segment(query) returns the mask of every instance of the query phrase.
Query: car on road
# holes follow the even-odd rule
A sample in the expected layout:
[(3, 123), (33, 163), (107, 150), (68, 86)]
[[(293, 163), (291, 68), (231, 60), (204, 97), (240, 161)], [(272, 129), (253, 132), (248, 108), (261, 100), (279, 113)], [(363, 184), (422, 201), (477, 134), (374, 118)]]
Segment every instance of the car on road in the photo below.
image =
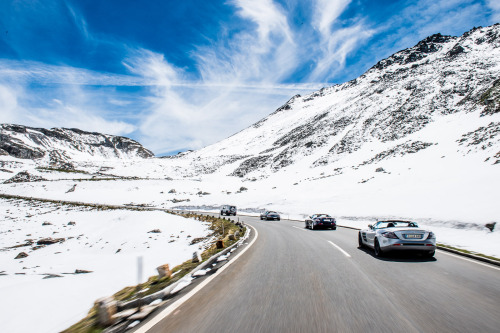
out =
[(387, 220), (379, 221), (372, 225), (368, 225), (367, 229), (360, 230), (358, 234), (358, 242), (360, 248), (367, 247), (372, 248), (377, 256), (381, 256), (386, 253), (392, 251), (407, 251), (412, 250), (420, 253), (427, 257), (434, 257), (436, 246), (436, 239), (435, 235), (432, 231), (420, 228), (416, 222), (399, 220)]
[(315, 214), (308, 217), (305, 221), (305, 226), (306, 228), (310, 228), (311, 230), (318, 229), (324, 229), (329, 228), (333, 230), (336, 230), (337, 225), (336, 224), (336, 219), (327, 214)]
[(223, 215), (231, 215), (236, 216), (237, 210), (236, 206), (228, 205), (223, 205), (221, 208), (220, 214)]
[(261, 214), (260, 215), (260, 219), (263, 220), (275, 220), (280, 221), (280, 216), (277, 212), (273, 211), (267, 211)]

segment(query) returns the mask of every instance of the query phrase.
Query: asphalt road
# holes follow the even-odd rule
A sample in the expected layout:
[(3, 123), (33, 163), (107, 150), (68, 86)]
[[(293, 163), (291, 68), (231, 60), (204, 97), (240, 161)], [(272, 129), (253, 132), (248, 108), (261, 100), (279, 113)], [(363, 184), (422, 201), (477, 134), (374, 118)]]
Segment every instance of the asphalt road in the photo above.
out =
[(380, 259), (375, 257), (371, 251), (359, 249), (357, 243), (357, 231), (343, 228), (321, 231), (304, 229), (304, 224), (290, 221), (263, 221), (250, 217), (239, 217), (258, 230), (258, 238), (251, 248), (212, 281), (171, 314), (163, 319), (147, 332), (383, 332), (500, 332), (500, 269), (442, 252), (438, 250), (434, 259), (425, 259), (409, 255), (395, 255)]

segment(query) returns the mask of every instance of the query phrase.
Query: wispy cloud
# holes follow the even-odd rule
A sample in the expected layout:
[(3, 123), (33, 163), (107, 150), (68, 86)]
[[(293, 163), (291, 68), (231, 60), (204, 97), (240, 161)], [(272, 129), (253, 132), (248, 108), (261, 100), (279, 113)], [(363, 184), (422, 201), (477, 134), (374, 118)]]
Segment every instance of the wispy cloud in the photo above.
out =
[(492, 13), (491, 15), (492, 17), (492, 23), (500, 23), (500, 2), (497, 0), (486, 0), (486, 5), (488, 6)]
[[(231, 135), (266, 116), (295, 94), (312, 92), (334, 81), (353, 78), (382, 58), (400, 49), (411, 46), (424, 37), (437, 32), (458, 34), (463, 27), (472, 27), (487, 12), (490, 18), (498, 20), (500, 8), (496, 1), (450, 0), (424, 0), (393, 2), (391, 11), (382, 11), (375, 17), (363, 10), (369, 2), (346, 0), (316, 0), (306, 5), (297, 0), (278, 1), (270, 0), (228, 0), (224, 5), (232, 15), (225, 21), (217, 21), (217, 33), (208, 34), (175, 54), (185, 54), (189, 59), (180, 61), (161, 45), (146, 46), (137, 40), (121, 37), (119, 29), (113, 34), (106, 24), (106, 33), (98, 31), (75, 1), (44, 5), (38, 2), (34, 9), (21, 2), (5, 7), (18, 16), (26, 6), (29, 15), (17, 23), (8, 15), (0, 13), (0, 28), (3, 20), (13, 27), (9, 35), (0, 38), (18, 58), (0, 59), (0, 122), (13, 122), (46, 127), (63, 126), (132, 136), (157, 153), (202, 147)], [(31, 34), (27, 40), (38, 47), (49, 46), (53, 52), (37, 61), (23, 59), (37, 59), (31, 46), (12, 39), (12, 35), (20, 36), (20, 31), (36, 31), (48, 24), (48, 42), (40, 41)], [(71, 53), (62, 58), (53, 57), (66, 49), (60, 46), (74, 39), (77, 54), (94, 55), (72, 63)], [(56, 27), (47, 22), (58, 18)], [(56, 36), (58, 29), (70, 32)], [(87, 67), (89, 58), (95, 62)], [(109, 66), (100, 64), (103, 58)], [(36, 25), (30, 25), (30, 17)]]
[(30, 87), (19, 84), (6, 84), (0, 82), (0, 123), (14, 123), (37, 127), (72, 127), (90, 131), (96, 131), (108, 134), (127, 135), (135, 130), (136, 126), (126, 121), (113, 119), (113, 115), (106, 111), (106, 107), (100, 104), (104, 98), (96, 99), (97, 95), (83, 90), (78, 85), (53, 87), (48, 91), (42, 88), (41, 93), (42, 97), (32, 91)]

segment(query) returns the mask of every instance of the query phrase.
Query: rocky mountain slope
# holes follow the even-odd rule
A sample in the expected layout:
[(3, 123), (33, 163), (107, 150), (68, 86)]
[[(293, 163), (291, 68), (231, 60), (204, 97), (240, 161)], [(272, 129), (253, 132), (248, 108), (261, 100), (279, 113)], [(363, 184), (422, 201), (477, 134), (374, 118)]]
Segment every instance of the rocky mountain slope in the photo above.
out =
[(76, 129), (55, 128), (51, 129), (35, 128), (17, 125), (4, 124), (0, 126), (0, 155), (6, 155), (20, 159), (41, 160), (45, 160), (55, 167), (70, 168), (73, 160), (85, 160), (149, 158), (155, 156), (152, 152), (148, 150), (135, 141), (124, 137), (87, 132)]
[(329, 169), (329, 174), (342, 173), (345, 168), (355, 168), (410, 154), (418, 154), (429, 149), (442, 150), (442, 155), (449, 151), (458, 151), (462, 156), (476, 154), (478, 159), (491, 165), (500, 163), (500, 118), (500, 23), (486, 28), (475, 28), (459, 37), (446, 36), (436, 34), (426, 38), (413, 47), (399, 52), (379, 62), (358, 78), (340, 85), (325, 88), (306, 96), (295, 96), (268, 117), (231, 137), (209, 147), (171, 159), (173, 164), (182, 164), (189, 170), (191, 175), (221, 172), (233, 176), (251, 179), (265, 177), (287, 169), (294, 165), (309, 168)]

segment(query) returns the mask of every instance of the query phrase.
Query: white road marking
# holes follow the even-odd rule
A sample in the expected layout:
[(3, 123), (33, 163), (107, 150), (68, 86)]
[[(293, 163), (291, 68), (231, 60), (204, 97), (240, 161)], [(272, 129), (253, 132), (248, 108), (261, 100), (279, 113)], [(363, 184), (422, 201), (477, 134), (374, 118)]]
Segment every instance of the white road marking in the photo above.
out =
[(488, 267), (496, 270), (500, 270), (500, 267), (493, 266), (493, 265), (481, 262), (477, 260), (472, 259), (458, 255), (444, 251), (445, 250), (438, 250), (440, 254), (444, 254), (464, 260), (480, 265)]
[(291, 227), (304, 231), (308, 231), (306, 229), (294, 226)]
[(173, 312), (177, 309), (211, 281), (220, 274), (239, 258), (243, 254), (251, 247), (258, 237), (258, 232), (253, 226), (249, 225), (255, 232), (255, 236), (248, 246), (247, 246), (230, 261), (225, 265), (218, 269), (216, 273), (207, 278), (191, 291), (183, 297), (176, 301), (138, 329), (135, 333), (144, 333), (152, 328), (162, 320)]
[(334, 243), (330, 241), (328, 241), (331, 245), (335, 247), (345, 255), (345, 256), (350, 257), (352, 257), (349, 254), (340, 247)]

